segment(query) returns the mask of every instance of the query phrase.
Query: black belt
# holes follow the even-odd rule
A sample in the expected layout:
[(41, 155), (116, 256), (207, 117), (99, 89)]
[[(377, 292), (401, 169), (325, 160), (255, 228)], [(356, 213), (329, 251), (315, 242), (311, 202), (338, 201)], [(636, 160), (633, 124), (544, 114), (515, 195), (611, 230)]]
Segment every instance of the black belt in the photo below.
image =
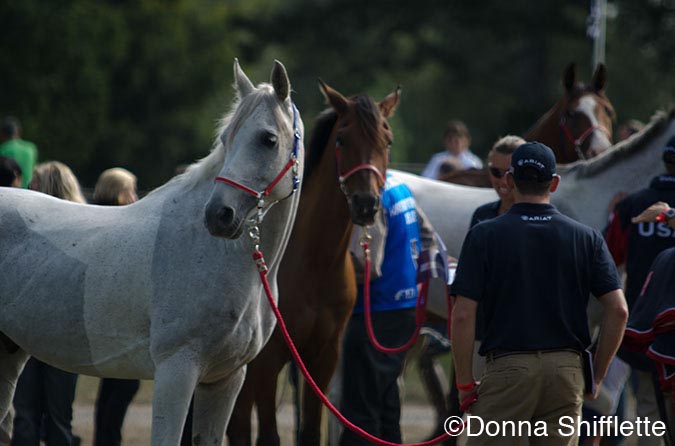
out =
[(486, 353), (486, 360), (493, 360), (501, 357), (515, 355), (523, 355), (525, 354), (530, 355), (535, 354), (539, 355), (548, 353), (567, 352), (574, 353), (580, 356), (582, 354), (579, 351), (571, 348), (563, 348), (559, 349), (530, 350), (521, 351), (500, 349), (494, 349)]

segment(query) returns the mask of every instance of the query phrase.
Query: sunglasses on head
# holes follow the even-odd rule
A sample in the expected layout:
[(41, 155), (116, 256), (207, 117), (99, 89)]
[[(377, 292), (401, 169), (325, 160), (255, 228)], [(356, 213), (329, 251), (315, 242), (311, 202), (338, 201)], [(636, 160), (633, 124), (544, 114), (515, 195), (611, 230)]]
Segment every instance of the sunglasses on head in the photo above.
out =
[(500, 179), (501, 178), (510, 170), (508, 169), (500, 169), (496, 167), (495, 167), (490, 166), (489, 169), (490, 174), (496, 178)]

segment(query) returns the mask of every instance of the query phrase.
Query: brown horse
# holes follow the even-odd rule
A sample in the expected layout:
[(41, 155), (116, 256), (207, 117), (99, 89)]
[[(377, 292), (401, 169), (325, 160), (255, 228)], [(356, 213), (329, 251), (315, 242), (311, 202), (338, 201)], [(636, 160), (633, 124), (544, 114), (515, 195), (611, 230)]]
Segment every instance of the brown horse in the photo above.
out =
[(607, 76), (606, 68), (602, 63), (597, 66), (590, 85), (586, 86), (577, 82), (576, 67), (573, 63), (566, 68), (563, 78), (565, 94), (546, 114), (542, 116), (524, 136), (525, 140), (542, 142), (553, 149), (558, 163), (568, 163), (581, 159), (589, 159), (603, 152), (612, 146), (612, 123), (615, 119), (614, 108), (604, 92)]
[(451, 183), (462, 185), (488, 188), (492, 187), (487, 169), (469, 169), (467, 170), (456, 170), (440, 176), (439, 180)]
[[(363, 94), (347, 98), (320, 81), (320, 89), (331, 107), (318, 116), (309, 145), (301, 197), (297, 215), (287, 250), (281, 263), (278, 281), (280, 308), (292, 337), (310, 372), (324, 393), (335, 370), (339, 354), (341, 335), (351, 313), (357, 295), (356, 284), (349, 248), (353, 224), (372, 224), (380, 202), (380, 192), (384, 184), (392, 134), (386, 119), (392, 115), (399, 101), (399, 89), (378, 103)], [(245, 384), (239, 396), (227, 431), (231, 446), (249, 446), (251, 442), (251, 414), (254, 401), (257, 407), (259, 423), (257, 444), (267, 446), (279, 445), (276, 421), (276, 398), (277, 376), (283, 367), (291, 358), (277, 327), (268, 343), (248, 368)], [(298, 445), (319, 445), (322, 410), (320, 401), (305, 386)]]

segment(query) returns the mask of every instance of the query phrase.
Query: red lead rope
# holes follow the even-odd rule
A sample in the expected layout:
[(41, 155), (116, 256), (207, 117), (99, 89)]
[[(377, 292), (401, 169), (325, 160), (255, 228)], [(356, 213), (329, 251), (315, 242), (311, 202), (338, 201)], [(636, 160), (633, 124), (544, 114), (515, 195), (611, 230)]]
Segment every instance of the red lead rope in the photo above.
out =
[[(407, 444), (401, 444), (383, 440), (368, 433), (345, 418), (340, 412), (328, 399), (319, 388), (311, 376), (289, 334), (283, 318), (274, 300), (269, 283), (266, 276), (267, 272), (267, 267), (262, 252), (256, 249), (253, 254), (253, 259), (257, 266), (262, 283), (269, 303), (276, 318), (283, 337), (297, 365), (307, 382), (318, 397), (322, 402), (346, 428), (357, 434), (368, 441), (372, 442), (381, 446), (430, 446), (438, 443), (450, 437), (450, 434), (442, 434), (435, 438), (424, 442)], [(456, 431), (461, 432), (458, 427)]]
[(371, 264), (369, 246), (368, 241), (363, 241), (362, 245), (364, 253), (365, 262), (364, 281), (364, 308), (366, 329), (370, 340), (375, 349), (383, 353), (390, 354), (402, 353), (412, 347), (418, 338), (421, 329), (426, 319), (426, 308), (429, 283), (428, 281), (423, 282), (417, 298), (416, 313), (416, 328), (411, 338), (404, 344), (399, 347), (389, 348), (380, 344), (375, 335), (372, 323), (370, 295), (370, 272)]

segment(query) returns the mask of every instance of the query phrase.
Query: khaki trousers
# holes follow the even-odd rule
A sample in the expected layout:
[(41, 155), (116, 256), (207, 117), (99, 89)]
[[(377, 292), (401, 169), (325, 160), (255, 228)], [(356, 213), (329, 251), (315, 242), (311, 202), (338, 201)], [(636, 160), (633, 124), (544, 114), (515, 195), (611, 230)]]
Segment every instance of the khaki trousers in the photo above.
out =
[[(480, 431), (480, 423), (471, 422), (463, 434), (467, 436), (467, 446), (497, 445), (502, 446), (541, 445), (551, 446), (576, 445), (578, 435), (560, 424), (561, 417), (566, 416), (571, 417), (576, 423), (577, 417), (581, 415), (584, 387), (582, 360), (580, 354), (570, 351), (549, 351), (503, 356), (491, 360), (488, 355), (485, 374), (478, 389), (478, 400), (471, 409), (470, 415), (480, 417), (485, 427), (489, 421), (493, 428), (487, 431), (495, 432), (494, 426), (499, 426), (499, 435), (495, 436), (487, 435), (485, 428), (482, 435), (476, 436), (468, 435)], [(528, 429), (519, 421), (529, 421), (532, 435), (528, 436)], [(544, 431), (548, 436), (537, 436)], [(515, 425), (516, 437), (513, 434)]]

